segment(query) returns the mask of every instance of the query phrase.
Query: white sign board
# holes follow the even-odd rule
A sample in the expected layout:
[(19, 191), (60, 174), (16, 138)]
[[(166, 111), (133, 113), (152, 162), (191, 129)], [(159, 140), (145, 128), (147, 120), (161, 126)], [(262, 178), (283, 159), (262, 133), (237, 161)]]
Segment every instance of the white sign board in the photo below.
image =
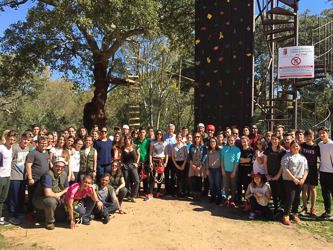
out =
[(314, 46), (292, 46), (294, 47), (279, 48), (278, 72), (278, 79), (295, 78), (314, 78)]

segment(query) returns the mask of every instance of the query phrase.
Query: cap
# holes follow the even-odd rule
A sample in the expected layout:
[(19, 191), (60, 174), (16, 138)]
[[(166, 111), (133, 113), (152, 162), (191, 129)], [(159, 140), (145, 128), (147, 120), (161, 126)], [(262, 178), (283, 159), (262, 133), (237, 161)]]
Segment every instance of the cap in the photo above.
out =
[(199, 127), (204, 127), (206, 126), (202, 123), (200, 123), (196, 126)]
[(121, 128), (125, 129), (129, 129), (129, 126), (127, 125), (123, 125), (123, 127)]
[(66, 160), (62, 157), (57, 157), (55, 161), (55, 163), (60, 162), (64, 162), (62, 163), (67, 164)]
[(259, 172), (253, 172), (252, 174), (252, 178), (258, 177), (262, 177), (262, 174)]

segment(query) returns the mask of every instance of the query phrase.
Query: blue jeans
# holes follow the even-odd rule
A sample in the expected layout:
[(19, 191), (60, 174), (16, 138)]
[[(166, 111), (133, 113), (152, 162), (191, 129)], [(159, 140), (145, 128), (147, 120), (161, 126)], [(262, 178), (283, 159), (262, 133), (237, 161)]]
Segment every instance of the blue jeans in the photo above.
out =
[(222, 197), (221, 186), (222, 172), (220, 167), (216, 168), (209, 168), (209, 171), (210, 173), (208, 177), (209, 178), (210, 190), (211, 197), (216, 197), (220, 198)]
[(7, 208), (10, 215), (12, 217), (18, 218), (18, 214), (20, 211), (20, 209), (23, 213), (24, 200), (25, 196), (25, 189), (26, 181), (24, 180), (11, 180), (10, 183), (9, 191), (7, 200), (8, 202)]
[(97, 164), (97, 171), (96, 182), (100, 182), (100, 177), (105, 173), (109, 173), (111, 168), (111, 163), (109, 164)]

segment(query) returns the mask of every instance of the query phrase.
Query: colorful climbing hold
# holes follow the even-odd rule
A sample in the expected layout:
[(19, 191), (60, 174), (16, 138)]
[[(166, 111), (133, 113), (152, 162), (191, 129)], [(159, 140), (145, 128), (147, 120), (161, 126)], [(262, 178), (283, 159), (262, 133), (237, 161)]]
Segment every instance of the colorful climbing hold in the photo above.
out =
[(241, 24), (244, 20), (243, 18), (240, 18), (240, 19)]
[(202, 52), (203, 56), (205, 53), (205, 51), (203, 49)]
[(221, 105), (218, 107), (222, 108), (224, 106)]
[(207, 59), (207, 63), (211, 63), (211, 60), (208, 56)]
[(225, 92), (225, 95), (229, 95), (230, 93), (229, 92)]
[(206, 29), (206, 27), (202, 27), (201, 30), (201, 31), (205, 31)]
[(243, 91), (239, 91), (239, 94), (242, 95), (243, 93)]
[(210, 15), (209, 13), (207, 16), (208, 19), (211, 19), (212, 17), (211, 13)]
[(231, 47), (230, 46), (230, 44), (228, 44), (224, 47), (227, 48)]
[(225, 13), (222, 11), (221, 10), (220, 15), (223, 15)]
[(207, 82), (206, 84), (209, 88), (210, 86), (210, 82)]
[(215, 45), (214, 50), (218, 50), (218, 46), (216, 46)]
[(200, 61), (196, 61), (195, 63), (197, 66), (200, 65), (201, 62)]
[(205, 75), (205, 71), (201, 71), (201, 75)]
[(239, 45), (243, 45), (243, 41), (239, 41)]
[(223, 81), (221, 80), (219, 80), (220, 85), (222, 85)]
[(235, 28), (233, 32), (234, 35), (238, 33), (237, 32)]
[(195, 87), (199, 87), (200, 84), (197, 82), (193, 85), (197, 86)]
[(219, 39), (225, 38), (224, 37), (222, 33), (221, 31), (220, 34)]
[(239, 9), (235, 8), (233, 9), (236, 11)]
[(195, 43), (196, 45), (200, 43), (200, 42), (199, 38), (198, 40), (195, 40)]
[(252, 55), (251, 53), (247, 53), (246, 56), (248, 56), (248, 57)]
[(225, 23), (227, 24), (225, 25), (230, 25), (230, 21), (229, 21)]
[(239, 66), (238, 71), (241, 71), (242, 69), (242, 67), (240, 67)]
[(213, 69), (213, 73), (217, 73), (218, 71), (218, 69), (214, 70)]
[(212, 98), (216, 98), (217, 96), (217, 94), (215, 93), (211, 95), (214, 97)]
[(226, 73), (230, 73), (230, 70), (228, 69), (226, 69)]
[(223, 57), (219, 57), (219, 60), (220, 62), (223, 61)]

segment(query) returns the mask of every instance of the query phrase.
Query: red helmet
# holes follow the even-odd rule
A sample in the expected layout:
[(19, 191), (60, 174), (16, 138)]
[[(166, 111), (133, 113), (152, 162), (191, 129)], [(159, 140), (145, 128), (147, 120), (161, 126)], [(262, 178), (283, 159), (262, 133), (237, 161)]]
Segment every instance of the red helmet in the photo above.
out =
[(215, 132), (215, 126), (213, 125), (208, 125), (207, 127), (207, 131), (209, 130), (213, 130), (211, 131)]

